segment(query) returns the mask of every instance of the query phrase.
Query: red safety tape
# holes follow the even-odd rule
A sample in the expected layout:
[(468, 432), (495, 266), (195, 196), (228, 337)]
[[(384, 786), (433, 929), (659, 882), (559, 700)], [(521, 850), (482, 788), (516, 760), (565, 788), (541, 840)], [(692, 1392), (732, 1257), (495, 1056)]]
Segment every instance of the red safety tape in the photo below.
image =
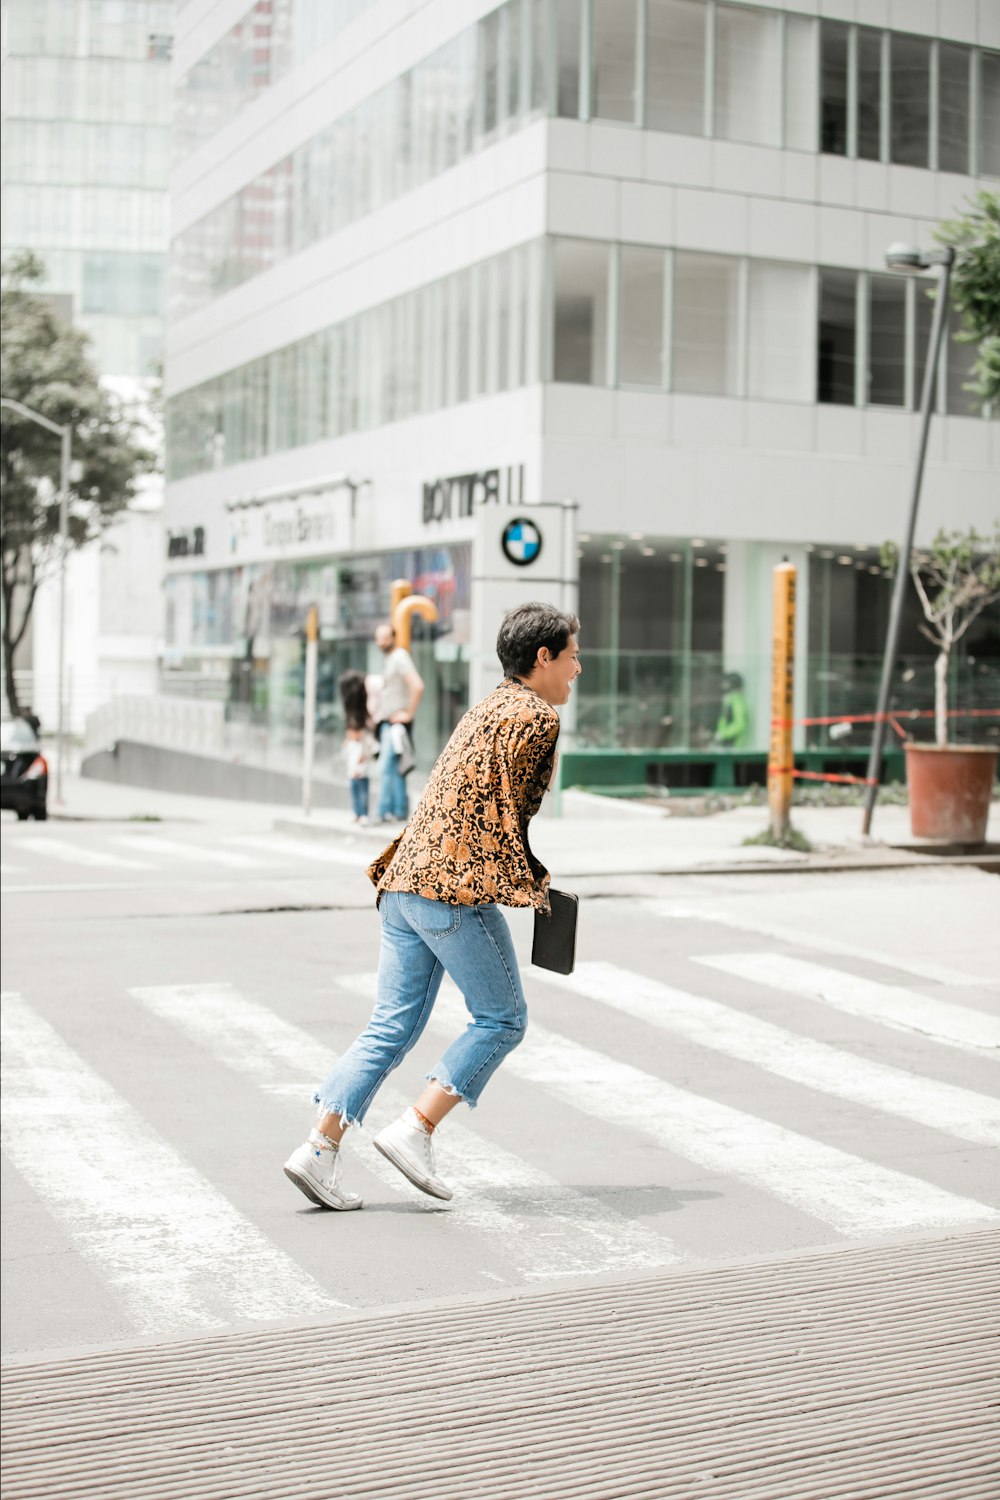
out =
[[(935, 710), (896, 710), (885, 714), (845, 715), (787, 720), (783, 719), (771, 719), (772, 727), (790, 728), (797, 725), (808, 726), (819, 726), (846, 723), (875, 723), (881, 718), (891, 723), (898, 718), (912, 719), (919, 718), (934, 718)], [(945, 717), (1000, 717), (1000, 709), (981, 709), (977, 710), (948, 710)]]

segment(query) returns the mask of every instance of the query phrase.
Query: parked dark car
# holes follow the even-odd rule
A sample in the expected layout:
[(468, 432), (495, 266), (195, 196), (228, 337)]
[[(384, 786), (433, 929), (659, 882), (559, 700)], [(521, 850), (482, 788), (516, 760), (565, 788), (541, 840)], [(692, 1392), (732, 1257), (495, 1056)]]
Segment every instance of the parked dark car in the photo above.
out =
[(0, 808), (14, 810), (21, 821), (33, 816), (37, 820), (47, 819), (48, 765), (41, 752), (38, 736), (30, 723), (21, 717), (2, 721), (0, 725)]

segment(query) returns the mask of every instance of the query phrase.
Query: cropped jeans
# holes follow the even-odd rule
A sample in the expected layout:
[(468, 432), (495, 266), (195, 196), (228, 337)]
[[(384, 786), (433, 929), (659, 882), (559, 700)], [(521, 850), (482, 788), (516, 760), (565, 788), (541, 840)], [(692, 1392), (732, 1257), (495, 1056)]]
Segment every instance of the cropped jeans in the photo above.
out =
[(314, 1099), (322, 1114), (339, 1115), (343, 1121), (360, 1124), (381, 1084), (417, 1042), (430, 1016), (445, 971), (461, 989), (470, 1017), (469, 1024), (426, 1076), (474, 1108), (484, 1087), (507, 1054), (522, 1040), (526, 1026), (526, 1007), (516, 957), (506, 920), (497, 905), (454, 906), (405, 892), (385, 892), (380, 901), (381, 937), (376, 1005), (366, 1029), (336, 1063)]

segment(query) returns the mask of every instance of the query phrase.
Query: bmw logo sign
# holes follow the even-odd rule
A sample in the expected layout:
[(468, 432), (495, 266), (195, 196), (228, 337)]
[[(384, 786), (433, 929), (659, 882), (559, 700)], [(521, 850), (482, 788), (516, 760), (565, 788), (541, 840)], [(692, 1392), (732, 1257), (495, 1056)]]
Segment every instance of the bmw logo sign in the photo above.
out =
[(503, 531), (501, 541), (502, 550), (507, 559), (516, 566), (527, 566), (536, 560), (542, 548), (542, 535), (537, 526), (531, 520), (519, 519), (508, 522)]

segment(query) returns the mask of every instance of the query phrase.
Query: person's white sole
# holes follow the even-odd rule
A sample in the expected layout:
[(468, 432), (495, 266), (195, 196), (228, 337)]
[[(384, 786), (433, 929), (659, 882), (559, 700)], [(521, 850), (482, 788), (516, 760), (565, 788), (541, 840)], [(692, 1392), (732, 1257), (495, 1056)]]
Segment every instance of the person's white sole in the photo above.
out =
[(305, 1174), (285, 1165), (284, 1172), (289, 1179), (315, 1205), (340, 1211), (349, 1211), (363, 1208), (363, 1200), (349, 1201), (335, 1195), (322, 1196), (322, 1189)]
[(412, 1167), (406, 1158), (396, 1153), (392, 1148), (374, 1137), (373, 1146), (412, 1183), (411, 1184), (430, 1196), (447, 1201), (453, 1197), (452, 1191), (432, 1181)]

